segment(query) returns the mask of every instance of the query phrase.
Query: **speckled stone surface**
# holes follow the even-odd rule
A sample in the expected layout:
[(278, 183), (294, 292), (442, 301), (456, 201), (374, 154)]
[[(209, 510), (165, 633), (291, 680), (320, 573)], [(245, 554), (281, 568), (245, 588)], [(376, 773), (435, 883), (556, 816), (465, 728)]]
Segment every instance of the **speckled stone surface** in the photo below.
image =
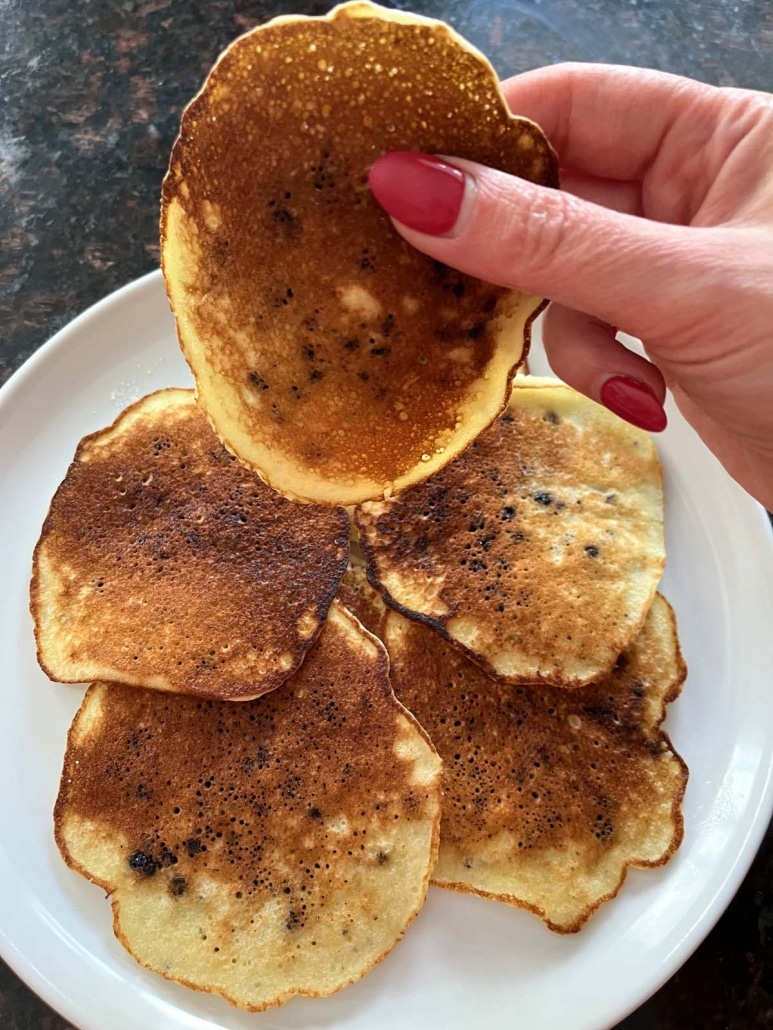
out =
[[(244, 0), (85, 0), (73, 5), (59, 0), (0, 0), (0, 384), (59, 327), (110, 291), (158, 265), (157, 221), (160, 184), (183, 104), (194, 94), (217, 54), (235, 35), (277, 13), (323, 13), (332, 5), (316, 0), (267, 3)], [(502, 76), (560, 60), (593, 60), (655, 67), (719, 84), (773, 90), (773, 0), (417, 0), (395, 4), (447, 19), (490, 56)], [(673, 979), (619, 1027), (631, 1030), (773, 1030), (773, 835), (771, 831), (734, 902), (708, 939)], [(0, 1030), (64, 1030), (70, 1025), (51, 1012), (0, 962)]]

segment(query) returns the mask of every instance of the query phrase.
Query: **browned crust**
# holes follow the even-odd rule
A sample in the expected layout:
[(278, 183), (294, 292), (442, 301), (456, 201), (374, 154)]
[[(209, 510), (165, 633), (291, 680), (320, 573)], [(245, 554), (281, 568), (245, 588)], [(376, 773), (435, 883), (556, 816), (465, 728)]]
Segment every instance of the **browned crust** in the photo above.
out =
[[(490, 901), (500, 901), (518, 908), (522, 908), (536, 916), (554, 933), (568, 934), (579, 932), (604, 903), (615, 898), (624, 885), (630, 868), (648, 869), (657, 868), (666, 864), (680, 847), (684, 836), (684, 818), (681, 807), (690, 771), (685, 761), (672, 745), (670, 737), (661, 727), (666, 717), (668, 705), (680, 695), (687, 673), (687, 668), (680, 646), (675, 612), (667, 597), (658, 591), (659, 597), (665, 606), (673, 639), (676, 674), (661, 698), (661, 711), (652, 726), (652, 732), (658, 734), (658, 743), (665, 744), (681, 769), (681, 786), (671, 805), (671, 818), (674, 828), (669, 845), (665, 852), (657, 859), (632, 858), (625, 863), (615, 886), (591, 905), (572, 923), (557, 923), (547, 918), (543, 908), (512, 895), (502, 894), (482, 890), (467, 883), (431, 880), (433, 886), (465, 894), (472, 894)], [(395, 610), (406, 615), (397, 604), (390, 602)], [(380, 588), (368, 575), (369, 582), (376, 589)], [(414, 621), (428, 623), (426, 619), (415, 617)], [(385, 600), (390, 600), (389, 595), (382, 591)], [(445, 635), (441, 632), (443, 639), (451, 643)]]
[[(528, 370), (528, 357), (531, 351), (533, 323), (548, 307), (550, 300), (544, 298), (524, 323), (523, 346), (520, 360), (511, 366), (504, 384), (502, 401), (498, 411), (493, 414), (489, 422), (480, 429), (482, 433), (497, 421), (507, 408), (512, 391), (515, 379), (519, 371)], [(246, 464), (231, 441), (224, 435), (221, 428), (217, 426), (208, 409), (201, 404), (197, 395), (197, 401), (210, 426), (222, 445), (242, 463)], [(308, 498), (291, 494), (285, 490), (281, 490), (271, 479), (269, 472), (249, 462), (249, 467), (267, 486), (300, 503), (310, 503)], [(455, 452), (449, 450), (448, 456), (438, 462), (434, 471), (439, 471), (466, 452), (474, 441), (470, 440), (465, 447)], [(181, 351), (192, 375), (195, 375), (192, 363), (184, 346), (175, 320), (175, 331)], [(171, 298), (164, 278), (166, 294), (171, 308)], [(337, 505), (323, 500), (317, 500), (312, 503)], [(401, 613), (414, 617), (406, 611)], [(170, 172), (166, 172), (165, 183)], [(162, 255), (163, 253), (163, 231), (162, 233)], [(401, 610), (395, 605), (396, 610)]]
[[(400, 941), (424, 904), (438, 857), (442, 808), (441, 789), (432, 825), (429, 856), (419, 901), (407, 920), (399, 938), (383, 951), (366, 969), (328, 991), (294, 990), (260, 1005), (244, 1005), (226, 992), (204, 987), (179, 976), (174, 976), (145, 962), (139, 958), (121, 928), (120, 911), (120, 899), (114, 896), (114, 887), (107, 881), (93, 875), (79, 862), (72, 857), (64, 839), (63, 829), (67, 784), (77, 724), (86, 706), (89, 694), (100, 685), (96, 683), (89, 687), (68, 731), (65, 759), (54, 809), (54, 838), (63, 861), (72, 870), (103, 890), (111, 902), (113, 931), (116, 938), (140, 965), (151, 972), (195, 991), (220, 997), (243, 1011), (258, 1012), (281, 1005), (292, 997), (299, 996), (312, 998), (327, 997), (356, 982), (381, 963)], [(427, 733), (410, 711), (404, 707), (394, 694), (388, 677), (389, 657), (383, 643), (365, 628), (343, 604), (336, 600), (336, 608), (359, 632), (376, 646), (384, 695), (398, 713), (404, 716), (433, 752), (438, 754)], [(441, 777), (442, 762), (436, 776)]]
[(674, 638), (677, 675), (662, 698), (661, 709), (653, 730), (659, 731), (658, 742), (663, 743), (679, 765), (681, 772), (681, 787), (672, 804), (671, 813), (674, 829), (668, 849), (657, 859), (632, 858), (624, 863), (618, 882), (609, 892), (597, 899), (573, 923), (556, 923), (549, 919), (540, 907), (513, 896), (488, 892), (462, 882), (431, 881), (432, 885), (441, 888), (474, 895), (490, 900), (498, 901), (530, 912), (540, 918), (551, 931), (564, 935), (578, 933), (602, 904), (615, 898), (625, 883), (629, 869), (650, 869), (664, 866), (680, 847), (684, 837), (684, 819), (682, 805), (689, 777), (689, 767), (673, 746), (668, 734), (660, 728), (666, 716), (667, 706), (679, 696), (686, 678), (687, 670), (679, 642), (675, 612), (666, 598), (659, 594), (666, 606)]
[[(450, 37), (488, 66), (504, 109), (513, 122), (529, 123), (534, 131), (544, 142), (550, 157), (541, 184), (556, 189), (560, 187), (558, 155), (537, 124), (512, 111), (503, 94), (495, 71), (486, 57), (444, 21), (380, 6), (374, 3), (359, 3), (355, 1), (348, 3), (341, 3), (315, 20), (330, 21), (368, 17), (407, 24), (430, 25), (447, 32)], [(305, 16), (288, 15), (275, 18), (249, 30), (232, 41), (219, 56), (198, 92), (183, 109), (179, 129), (173, 145), (167, 170), (162, 181), (159, 221), (159, 236), (161, 244), (161, 266), (164, 273), (164, 287), (171, 308), (174, 312), (174, 305), (165, 270), (165, 259), (168, 215), (171, 202), (177, 196), (172, 170), (183, 141), (187, 124), (201, 103), (213, 73), (226, 54), (242, 40), (273, 24), (310, 20)], [(516, 375), (520, 369), (527, 369), (532, 340), (532, 327), (535, 320), (548, 306), (549, 300), (543, 299), (525, 322), (523, 332), (523, 346), (518, 360), (511, 365), (503, 382), (502, 397), (497, 409), (481, 424), (478, 435), (493, 424), (506, 409)], [(200, 405), (212, 428), (225, 447), (247, 465), (268, 485), (290, 499), (304, 503), (313, 499), (273, 482), (270, 470), (243, 456), (211, 415), (208, 405), (201, 398)], [(460, 448), (448, 447), (443, 455), (433, 458), (432, 468), (423, 475), (418, 464), (404, 475), (411, 476), (404, 489), (444, 467), (471, 445), (472, 439)], [(179, 345), (187, 364), (196, 379), (193, 363), (175, 317), (175, 330)], [(317, 503), (353, 503), (353, 498), (330, 500), (314, 497)]]
[[(65, 480), (62, 478), (49, 503), (43, 524), (33, 552), (29, 602), (28, 606), (32, 619), (38, 664), (50, 679), (57, 681), (52, 672), (45, 662), (42, 655), (36, 609), (39, 599), (39, 555), (42, 547), (50, 534), (54, 500)], [(140, 399), (121, 411), (109, 426), (95, 431), (83, 437), (79, 442), (70, 465), (78, 461), (87, 446), (106, 432), (116, 429), (121, 421), (132, 414), (149, 398), (167, 392), (167, 388), (162, 388)], [(72, 680), (61, 680), (58, 682), (80, 682)]]
[[(36, 647), (36, 659), (41, 669), (52, 681), (65, 682), (78, 682), (71, 680), (58, 681), (50, 668), (45, 661), (42, 653), (39, 629), (36, 611), (39, 601), (40, 578), (39, 573), (39, 554), (51, 530), (52, 511), (54, 500), (64, 482), (62, 478), (50, 500), (40, 534), (33, 550), (29, 600), (28, 607), (33, 623), (33, 630)], [(78, 461), (87, 445), (104, 433), (106, 429), (101, 429), (85, 436), (79, 441), (71, 464)], [(142, 398), (123, 410), (108, 427), (108, 431), (116, 428), (120, 420), (134, 411), (146, 398)], [(85, 699), (76, 713), (76, 720), (85, 703)], [(166, 391), (162, 389), (146, 396), (153, 396)], [(69, 747), (72, 727), (68, 733), (67, 746)]]
[[(366, 559), (366, 575), (371, 586), (379, 592), (388, 606), (407, 619), (427, 627), (440, 635), (449, 645), (469, 659), (495, 681), (517, 686), (530, 686), (541, 685), (569, 690), (578, 690), (589, 685), (589, 683), (611, 671), (618, 656), (614, 656), (606, 669), (600, 670), (591, 677), (584, 679), (571, 679), (539, 674), (518, 677), (499, 673), (484, 656), (461, 643), (447, 632), (446, 623), (458, 613), (458, 604), (446, 601), (450, 612), (441, 619), (407, 608), (394, 598), (378, 577), (376, 570), (376, 548), (372, 547), (361, 532), (358, 540)], [(632, 640), (641, 630), (647, 617), (648, 605), (637, 623), (632, 623)], [(354, 518), (358, 531), (360, 527), (356, 510)], [(651, 603), (657, 591), (657, 584), (652, 589)]]
[(660, 739), (665, 742), (682, 770), (682, 783), (681, 788), (673, 803), (671, 813), (674, 824), (674, 830), (671, 841), (664, 854), (657, 859), (650, 860), (637, 858), (630, 859), (624, 863), (618, 882), (609, 892), (595, 900), (574, 922), (567, 924), (559, 924), (551, 921), (539, 907), (510, 895), (497, 894), (484, 891), (464, 883), (454, 882), (431, 881), (432, 885), (461, 893), (473, 894), (486, 899), (498, 901), (529, 911), (540, 918), (551, 931), (564, 935), (578, 933), (601, 905), (615, 898), (626, 881), (628, 870), (634, 868), (647, 869), (663, 867), (678, 849), (683, 841), (684, 831), (684, 818), (682, 810), (682, 803), (686, 789), (689, 773), (688, 766), (679, 754), (673, 748), (667, 735), (663, 732)]
[[(459, 604), (441, 593), (441, 597), (448, 608), (448, 614), (438, 618), (407, 608), (394, 598), (385, 584), (379, 578), (377, 570), (377, 546), (373, 546), (367, 539), (360, 518), (359, 505), (352, 508), (351, 525), (358, 535), (358, 543), (364, 555), (368, 582), (380, 593), (386, 604), (399, 614), (438, 633), (448, 644), (463, 654), (495, 681), (517, 686), (528, 686), (541, 685), (569, 690), (578, 690), (611, 671), (618, 656), (614, 655), (608, 666), (583, 679), (575, 678), (562, 678), (557, 675), (549, 676), (540, 673), (521, 676), (503, 675), (496, 670), (484, 655), (461, 643), (449, 634), (446, 628), (447, 622), (459, 613)], [(650, 605), (658, 592), (658, 583), (654, 582), (651, 588), (649, 602), (642, 610), (638, 622), (630, 624), (632, 641), (640, 633), (646, 620)], [(527, 324), (527, 337), (529, 342), (523, 354), (527, 356), (532, 322), (550, 301), (544, 301)], [(678, 661), (684, 664), (676, 633), (676, 622), (673, 610), (669, 602), (664, 598), (670, 612), (677, 641)], [(661, 488), (663, 481), (662, 467), (658, 461), (657, 468)], [(687, 672), (685, 667), (684, 675), (673, 696), (677, 697)], [(453, 460), (462, 456), (471, 445), (472, 441), (465, 450), (453, 456)], [(661, 577), (665, 566), (665, 556), (660, 563)], [(513, 388), (511, 379), (508, 402)]]
[[(82, 679), (62, 677), (55, 673), (44, 658), (36, 614), (40, 599), (40, 573), (39, 566), (40, 552), (50, 535), (54, 503), (71, 467), (77, 463), (88, 446), (118, 428), (120, 424), (140, 409), (152, 398), (169, 393), (184, 393), (195, 397), (195, 391), (185, 388), (165, 387), (145, 395), (121, 411), (110, 425), (86, 435), (79, 442), (64, 479), (60, 482), (49, 503), (45, 518), (33, 552), (28, 608), (32, 619), (37, 661), (41, 669), (53, 682), (70, 683), (83, 683)], [(296, 659), (280, 683), (267, 683), (265, 689), (255, 692), (253, 684), (245, 685), (241, 693), (229, 692), (227, 696), (200, 692), (202, 697), (240, 702), (252, 700), (274, 690), (298, 671), (310, 649), (319, 637), (349, 562), (349, 547), (342, 551), (328, 591), (320, 595), (318, 610), (318, 624), (310, 637), (298, 642), (294, 652)], [(119, 683), (124, 682), (119, 673), (113, 675), (106, 669), (100, 673), (100, 681)], [(341, 508), (341, 528), (350, 527), (349, 515)], [(176, 693), (172, 688), (153, 687), (161, 692)]]
[[(321, 614), (318, 626), (302, 647), (298, 647), (299, 657), (297, 661), (289, 670), (283, 682), (285, 682), (297, 672), (309, 651), (317, 640), (323, 628), (330, 608), (335, 600), (341, 580), (348, 564), (348, 554), (344, 554), (340, 562), (340, 573), (333, 587), (321, 599)], [(38, 582), (37, 553), (43, 539), (42, 534), (33, 554), (33, 574), (31, 582), (29, 607), (33, 622), (33, 630), (36, 647), (36, 658), (41, 669), (52, 682), (71, 684), (84, 683), (81, 679), (64, 678), (54, 673), (43, 657), (40, 644), (38, 627), (33, 608), (37, 600)], [(281, 687), (281, 683), (272, 685), (256, 694), (251, 687), (245, 686), (245, 693), (229, 693), (228, 697), (211, 696), (203, 693), (196, 695), (206, 699), (229, 701), (237, 703), (254, 700)], [(112, 677), (106, 669), (100, 681), (120, 684), (124, 683), (119, 674)], [(160, 693), (174, 693), (178, 692), (168, 688), (153, 687)], [(129, 685), (136, 689), (152, 689), (135, 685)], [(362, 627), (364, 632), (369, 632)]]
[[(228, 51), (243, 39), (270, 25), (287, 21), (308, 20), (306, 15), (290, 15), (273, 18), (237, 36), (220, 54), (199, 90), (182, 110), (180, 127), (173, 143), (169, 164), (162, 181), (161, 196), (162, 200), (159, 217), (159, 233), (162, 244), (161, 251), (163, 264), (163, 242), (166, 236), (166, 220), (169, 202), (175, 194), (172, 188), (171, 170), (176, 152), (181, 143), (186, 121), (205, 91), (210, 74)], [(369, 8), (373, 17), (380, 17), (386, 20), (403, 21), (411, 20), (417, 24), (433, 25), (447, 31), (468, 50), (476, 54), (486, 63), (491, 62), (448, 24), (442, 20), (383, 7), (375, 3), (363, 4), (352, 2), (338, 4), (317, 20), (332, 21), (341, 16), (351, 17), (358, 7)], [(558, 157), (549, 140), (545, 139), (549, 151), (555, 160), (547, 170), (547, 180), (544, 185), (559, 189)], [(549, 300), (544, 300), (527, 324), (528, 327), (534, 319), (548, 304)], [(520, 118), (510, 108), (502, 93), (503, 106), (509, 111), (513, 119)], [(528, 353), (528, 343), (523, 352), (521, 364), (525, 363)], [(171, 305), (171, 298), (165, 282), (165, 290)], [(492, 67), (492, 74), (496, 80), (496, 74)], [(504, 403), (509, 399), (509, 390)]]

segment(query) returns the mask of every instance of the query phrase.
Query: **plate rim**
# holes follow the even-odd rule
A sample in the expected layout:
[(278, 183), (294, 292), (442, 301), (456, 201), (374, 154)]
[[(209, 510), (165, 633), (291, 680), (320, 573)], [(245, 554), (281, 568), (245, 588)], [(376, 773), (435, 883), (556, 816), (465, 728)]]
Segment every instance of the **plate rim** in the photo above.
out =
[[(639, 990), (628, 1006), (604, 1015), (603, 1030), (609, 1030), (645, 1003), (675, 974), (701, 945), (722, 916), (745, 879), (765, 837), (773, 815), (773, 764), (768, 767), (762, 782), (758, 784), (759, 799), (751, 814), (749, 826), (720, 884), (700, 917), (650, 974), (641, 977)], [(109, 315), (111, 308), (119, 308), (129, 299), (139, 306), (157, 297), (157, 291), (164, 289), (161, 271), (156, 269), (117, 288), (86, 308), (63, 326), (20, 365), (0, 388), (0, 421), (5, 414), (13, 416), (12, 407), (18, 394), (50, 360), (66, 349), (70, 341), (97, 319)], [(48, 978), (32, 958), (21, 951), (0, 924), (0, 957), (37, 997), (80, 1030), (101, 1030), (62, 989), (61, 985)], [(760, 527), (770, 543), (773, 539), (773, 527), (765, 508), (747, 494), (736, 499), (747, 508), (748, 518), (760, 519)]]

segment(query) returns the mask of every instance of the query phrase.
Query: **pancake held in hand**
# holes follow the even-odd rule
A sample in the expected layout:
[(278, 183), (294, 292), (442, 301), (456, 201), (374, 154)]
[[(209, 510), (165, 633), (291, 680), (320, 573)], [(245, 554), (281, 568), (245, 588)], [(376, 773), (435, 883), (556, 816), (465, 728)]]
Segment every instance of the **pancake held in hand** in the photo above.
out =
[(638, 635), (662, 573), (664, 559), (662, 476), (656, 453), (649, 436), (556, 381), (524, 379), (514, 390), (507, 413), (449, 467), (394, 499), (362, 505), (355, 513), (372, 579), (382, 587), (390, 604), (436, 628), (492, 674), (513, 684), (542, 680), (557, 686), (578, 687), (609, 671), (617, 657)]
[(126, 410), (111, 427), (84, 439), (54, 499), (35, 553), (31, 600), (41, 666), (55, 680), (81, 682), (97, 678), (206, 697), (240, 699), (257, 696), (280, 685), (297, 669), (319, 631), (347, 563), (349, 522), (343, 509), (293, 504), (271, 491), (222, 447), (195, 403), (191, 390), (165, 390), (148, 397)]
[(281, 493), (299, 499), (349, 504), (400, 489), (444, 466), (502, 412), (539, 301), (456, 273), (406, 245), (369, 192), (366, 173), (375, 159), (389, 150), (413, 150), (467, 157), (549, 186), (558, 186), (556, 158), (537, 125), (510, 115), (490, 64), (442, 23), (361, 3), (342, 6), (324, 18), (282, 17), (236, 40), (219, 59), (200, 94), (186, 110), (164, 185), (161, 224), (163, 270), (182, 348), (196, 378), (199, 401), (225, 444)]
[(390, 612), (385, 633), (395, 693), (428, 731), (443, 760), (443, 807), (439, 861), (431, 881), (440, 886), (472, 892), (530, 909), (542, 918), (553, 931), (577, 932), (601, 903), (617, 894), (629, 866), (656, 866), (665, 863), (683, 839), (681, 806), (688, 770), (660, 729), (666, 703), (678, 695), (685, 673), (678, 646), (673, 615), (666, 601), (657, 595), (638, 639), (605, 680), (572, 692), (540, 686), (515, 688), (495, 681), (429, 629)]
[(100, 683), (91, 688), (71, 730), (55, 817), (57, 841), (66, 863), (111, 893), (116, 935), (142, 965), (191, 987), (219, 994), (240, 1006), (258, 1011), (295, 995), (326, 996), (362, 976), (394, 946), (423, 903), (437, 852), (441, 762), (414, 719), (396, 701), (389, 685), (385, 650), (336, 602), (316, 645), (295, 677), (269, 696), (241, 704), (201, 701)]

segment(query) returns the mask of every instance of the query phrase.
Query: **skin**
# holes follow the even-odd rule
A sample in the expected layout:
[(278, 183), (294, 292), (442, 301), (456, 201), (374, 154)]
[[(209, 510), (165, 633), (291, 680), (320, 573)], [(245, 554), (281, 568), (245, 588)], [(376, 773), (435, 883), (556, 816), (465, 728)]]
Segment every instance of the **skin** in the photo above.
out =
[[(408, 242), (435, 258), (482, 279), (551, 298), (543, 335), (551, 366), (561, 378), (596, 401), (609, 376), (628, 375), (648, 385), (661, 402), (668, 386), (684, 416), (731, 474), (755, 498), (773, 510), (773, 97), (765, 93), (713, 87), (672, 75), (623, 67), (563, 64), (517, 76), (502, 84), (510, 109), (539, 123), (559, 154), (563, 191), (549, 190), (467, 161), (450, 158), (465, 174), (464, 200), (454, 229), (440, 238), (395, 225)], [(623, 348), (612, 326), (642, 339), (650, 361)]]

